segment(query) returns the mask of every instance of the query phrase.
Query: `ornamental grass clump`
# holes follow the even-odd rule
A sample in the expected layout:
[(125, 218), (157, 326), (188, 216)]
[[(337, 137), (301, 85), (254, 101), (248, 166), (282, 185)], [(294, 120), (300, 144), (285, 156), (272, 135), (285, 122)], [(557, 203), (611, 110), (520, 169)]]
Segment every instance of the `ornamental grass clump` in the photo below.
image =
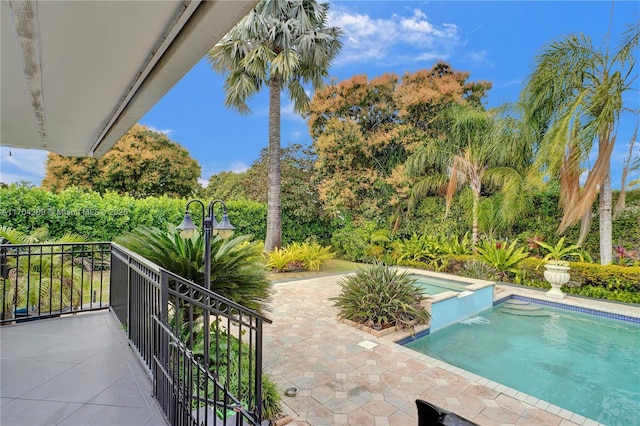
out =
[(365, 268), (361, 268), (355, 273), (347, 276), (339, 282), (342, 289), (341, 293), (336, 297), (331, 299), (339, 310), (339, 317), (376, 328), (383, 328), (391, 326), (399, 326), (413, 331), (415, 325), (427, 323), (430, 318), (430, 314), (421, 304), (427, 297), (416, 284), (416, 280), (405, 273), (381, 264), (375, 264)]

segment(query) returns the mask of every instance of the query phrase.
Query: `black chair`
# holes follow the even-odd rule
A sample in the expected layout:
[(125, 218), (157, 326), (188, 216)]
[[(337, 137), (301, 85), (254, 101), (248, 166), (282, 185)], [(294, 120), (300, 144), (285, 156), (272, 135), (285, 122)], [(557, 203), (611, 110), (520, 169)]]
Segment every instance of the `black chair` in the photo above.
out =
[(417, 399), (416, 402), (418, 413), (418, 419), (419, 421), (418, 426), (438, 426), (443, 425), (441, 421), (448, 412), (437, 407), (423, 400)]
[(417, 399), (416, 402), (418, 413), (418, 426), (479, 426), (478, 424), (457, 415), (439, 407), (433, 405), (423, 400)]

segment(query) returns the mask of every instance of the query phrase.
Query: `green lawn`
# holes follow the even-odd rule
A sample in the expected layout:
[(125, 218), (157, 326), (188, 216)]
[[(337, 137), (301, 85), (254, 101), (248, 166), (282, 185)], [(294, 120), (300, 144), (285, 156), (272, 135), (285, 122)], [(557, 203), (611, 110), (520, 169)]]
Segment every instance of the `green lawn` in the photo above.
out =
[(323, 276), (339, 274), (356, 270), (364, 264), (338, 259), (330, 259), (321, 266), (320, 271), (315, 272), (313, 271), (287, 272), (282, 273), (272, 272), (268, 273), (268, 276), (272, 283), (279, 282)]

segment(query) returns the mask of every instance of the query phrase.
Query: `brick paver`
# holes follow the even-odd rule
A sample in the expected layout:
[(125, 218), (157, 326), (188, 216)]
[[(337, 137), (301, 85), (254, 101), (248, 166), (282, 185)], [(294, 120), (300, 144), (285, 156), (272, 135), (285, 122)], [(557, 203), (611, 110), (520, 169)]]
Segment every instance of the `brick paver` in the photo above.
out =
[[(482, 425), (526, 425), (530, 424), (561, 425), (583, 424), (581, 416), (566, 416), (566, 410), (558, 412), (556, 407), (506, 387), (438, 361), (395, 343), (399, 336), (377, 337), (337, 321), (337, 312), (329, 298), (338, 294), (340, 275), (273, 284), (273, 298), (268, 316), (274, 321), (265, 328), (264, 360), (265, 370), (283, 390), (294, 385), (299, 391), (296, 397), (284, 397), (284, 411), (292, 417), (294, 425), (322, 425), (326, 424), (414, 426), (418, 423), (415, 399), (420, 398), (459, 414)], [(567, 297), (562, 303), (588, 304), (597, 309), (610, 309), (610, 304), (598, 301), (593, 302)], [(499, 297), (504, 297), (510, 292), (528, 293), (526, 289), (500, 288)], [(535, 292), (535, 298), (545, 298), (544, 293)], [(640, 315), (637, 309), (624, 314)]]

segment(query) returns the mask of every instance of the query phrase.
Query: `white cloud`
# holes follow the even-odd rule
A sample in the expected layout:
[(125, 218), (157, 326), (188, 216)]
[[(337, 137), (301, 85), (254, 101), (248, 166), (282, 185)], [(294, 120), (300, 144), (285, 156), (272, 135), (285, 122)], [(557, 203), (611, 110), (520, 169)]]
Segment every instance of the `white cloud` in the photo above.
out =
[(227, 168), (227, 170), (236, 173), (242, 173), (248, 170), (249, 166), (242, 162), (238, 161), (239, 162), (232, 162)]
[(401, 57), (397, 52), (403, 50), (402, 59), (406, 61), (407, 51), (411, 52), (410, 58), (419, 61), (445, 58), (449, 56), (448, 52), (461, 43), (458, 28), (455, 24), (447, 23), (437, 24), (430, 22), (426, 14), (419, 9), (414, 9), (411, 15), (405, 16), (394, 14), (388, 18), (373, 18), (366, 14), (352, 12), (346, 7), (332, 5), (329, 15), (329, 25), (342, 28), (344, 32), (342, 51), (334, 64), (338, 65), (375, 60), (383, 61), (390, 63), (398, 61)]
[(168, 137), (170, 136), (170, 134), (174, 131), (171, 129), (163, 129), (165, 130), (158, 129), (152, 125), (140, 123), (144, 126), (151, 130), (151, 131), (161, 133)]
[(514, 79), (500, 84), (500, 87), (507, 87), (514, 86), (518, 86), (522, 84), (522, 79)]
[(281, 107), (281, 117), (290, 121), (306, 123), (303, 117), (298, 113), (294, 112), (294, 106), (293, 102), (289, 102)]
[(209, 182), (208, 180), (204, 179), (202, 177), (198, 179), (198, 183), (204, 188), (206, 188), (208, 186)]
[(467, 57), (469, 60), (477, 65), (487, 65), (492, 66), (493, 64), (488, 58), (489, 52), (485, 50), (481, 50), (477, 51), (472, 51), (467, 53)]

